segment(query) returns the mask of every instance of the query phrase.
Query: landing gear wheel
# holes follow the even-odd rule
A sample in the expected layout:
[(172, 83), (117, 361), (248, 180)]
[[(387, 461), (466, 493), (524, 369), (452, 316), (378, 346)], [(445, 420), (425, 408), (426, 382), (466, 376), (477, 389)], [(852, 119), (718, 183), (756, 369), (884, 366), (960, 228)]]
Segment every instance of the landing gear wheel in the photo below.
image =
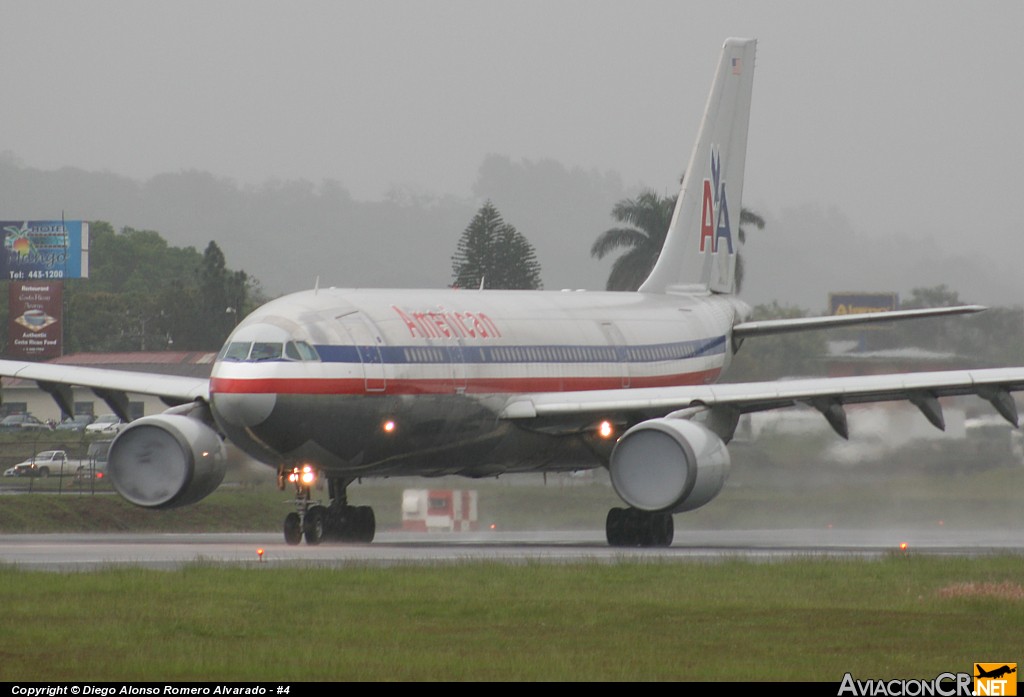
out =
[(626, 509), (618, 508), (613, 508), (609, 510), (606, 520), (606, 535), (609, 546), (625, 546), (628, 544), (625, 533)]
[(368, 506), (360, 506), (354, 509), (354, 524), (353, 536), (355, 541), (366, 544), (371, 543), (375, 535), (375, 515), (372, 508)]
[(667, 547), (671, 545), (674, 535), (674, 523), (671, 514), (665, 513), (650, 513), (645, 516), (644, 534), (640, 543), (641, 546), (650, 547)]
[(299, 514), (295, 512), (291, 512), (285, 517), (284, 524), (284, 534), (285, 542), (289, 545), (298, 545), (302, 538), (302, 526)]
[(326, 512), (324, 507), (318, 505), (309, 508), (306, 512), (305, 519), (303, 522), (303, 531), (307, 545), (317, 545), (321, 543), (324, 537), (325, 519)]
[(345, 511), (345, 507), (331, 505), (327, 507), (325, 520), (324, 537), (324, 541), (337, 542), (344, 541), (346, 526), (348, 523), (348, 517)]
[(671, 545), (674, 535), (674, 523), (671, 513), (648, 512), (634, 509), (611, 508), (606, 519), (606, 536), (609, 545), (619, 547), (667, 547)]

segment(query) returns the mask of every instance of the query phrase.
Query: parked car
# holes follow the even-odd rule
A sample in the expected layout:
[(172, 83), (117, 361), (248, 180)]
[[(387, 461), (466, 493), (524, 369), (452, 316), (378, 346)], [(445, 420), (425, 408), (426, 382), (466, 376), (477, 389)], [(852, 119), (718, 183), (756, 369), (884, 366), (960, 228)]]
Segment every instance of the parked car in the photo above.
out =
[(51, 430), (51, 427), (30, 414), (12, 414), (0, 420), (0, 432), (9, 432), (46, 431)]
[(124, 425), (120, 418), (113, 414), (105, 414), (100, 416), (93, 422), (85, 427), (85, 434), (111, 434), (119, 432), (122, 426)]
[(55, 430), (60, 431), (83, 432), (93, 421), (95, 417), (87, 414), (79, 414), (71, 418), (66, 419), (56, 426)]

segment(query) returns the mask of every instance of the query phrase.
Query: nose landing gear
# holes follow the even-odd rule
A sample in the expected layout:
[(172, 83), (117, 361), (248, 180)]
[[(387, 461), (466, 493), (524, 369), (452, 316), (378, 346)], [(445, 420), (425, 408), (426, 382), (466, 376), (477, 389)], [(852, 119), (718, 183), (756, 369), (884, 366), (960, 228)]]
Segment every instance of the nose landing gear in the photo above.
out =
[(317, 479), (317, 472), (309, 465), (290, 469), (280, 468), (277, 485), (282, 489), (289, 483), (294, 485), (296, 493), (296, 511), (289, 513), (284, 520), (284, 537), (287, 544), (298, 545), (304, 537), (308, 545), (317, 545), (324, 541), (370, 543), (375, 535), (375, 514), (370, 506), (349, 506), (347, 500), (347, 486), (353, 480), (341, 478), (328, 478), (330, 504), (326, 506), (312, 500), (312, 491)]

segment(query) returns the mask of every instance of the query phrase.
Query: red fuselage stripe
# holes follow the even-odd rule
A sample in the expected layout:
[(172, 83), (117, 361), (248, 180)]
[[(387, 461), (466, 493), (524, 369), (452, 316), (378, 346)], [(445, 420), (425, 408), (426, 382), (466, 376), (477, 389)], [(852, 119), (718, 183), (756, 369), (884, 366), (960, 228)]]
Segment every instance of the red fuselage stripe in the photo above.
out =
[[(388, 394), (449, 394), (457, 391), (469, 394), (519, 393), (602, 390), (623, 388), (623, 377), (596, 377), (476, 378), (462, 382), (449, 379), (388, 379), (385, 384), (384, 380), (301, 378), (231, 378), (215, 377), (211, 379), (210, 393), (255, 394), (325, 394), (329, 395)], [(678, 386), (708, 384), (716, 380), (721, 369), (707, 370), (675, 375), (631, 377), (628, 384), (630, 388)]]

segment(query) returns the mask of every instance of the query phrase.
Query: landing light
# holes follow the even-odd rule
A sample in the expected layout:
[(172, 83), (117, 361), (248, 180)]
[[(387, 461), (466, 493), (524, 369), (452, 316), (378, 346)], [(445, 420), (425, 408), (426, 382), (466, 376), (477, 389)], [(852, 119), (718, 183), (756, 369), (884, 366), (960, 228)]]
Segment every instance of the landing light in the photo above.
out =
[(382, 428), (384, 432), (389, 434), (395, 432), (396, 428), (396, 423), (392, 420), (388, 419), (383, 423)]
[(300, 483), (306, 485), (312, 485), (316, 480), (316, 472), (311, 466), (306, 465), (301, 468), (294, 467), (288, 476), (288, 481), (292, 483)]
[(899, 546), (900, 551), (905, 553), (908, 549), (908, 544), (905, 542), (901, 542)]
[(602, 438), (607, 439), (614, 435), (614, 427), (609, 421), (605, 420), (600, 423), (598, 427), (598, 435)]

